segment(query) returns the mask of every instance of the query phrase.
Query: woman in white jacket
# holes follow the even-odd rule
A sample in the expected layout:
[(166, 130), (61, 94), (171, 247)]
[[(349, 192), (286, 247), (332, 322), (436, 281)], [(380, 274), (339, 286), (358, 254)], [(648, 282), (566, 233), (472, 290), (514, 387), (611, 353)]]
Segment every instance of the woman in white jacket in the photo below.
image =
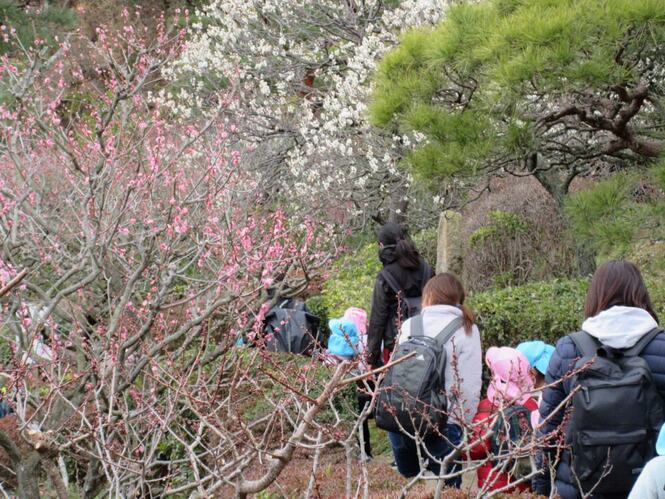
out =
[[(461, 441), (463, 424), (472, 422), (480, 399), (482, 367), (482, 356), (480, 336), (472, 311), (464, 305), (465, 293), (462, 285), (454, 275), (447, 273), (441, 273), (430, 279), (423, 290), (423, 307), (422, 312), (424, 335), (435, 338), (450, 322), (459, 317), (463, 317), (463, 325), (446, 343), (445, 389), (447, 398), (448, 422), (443, 438), (437, 437), (425, 442), (430, 453), (438, 459), (442, 459)], [(415, 476), (421, 471), (416, 446), (411, 437), (397, 433), (388, 433), (398, 470), (405, 477)], [(412, 319), (408, 319), (402, 326), (398, 343), (406, 342), (411, 334)], [(428, 468), (435, 474), (439, 474), (439, 463), (430, 463)], [(448, 485), (459, 486), (462, 478), (449, 481)]]

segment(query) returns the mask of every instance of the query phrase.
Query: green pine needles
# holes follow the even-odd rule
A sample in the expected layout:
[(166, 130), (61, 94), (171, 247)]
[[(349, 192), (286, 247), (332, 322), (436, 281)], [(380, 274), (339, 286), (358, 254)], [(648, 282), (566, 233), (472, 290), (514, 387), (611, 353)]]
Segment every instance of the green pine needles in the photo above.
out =
[[(562, 213), (575, 177), (605, 178), (616, 172), (627, 172), (610, 183), (601, 185), (599, 193), (579, 195), (567, 210), (575, 222), (607, 221), (607, 213), (612, 213), (612, 223), (601, 229), (581, 229), (585, 245), (600, 250), (618, 242), (623, 247), (641, 231), (634, 226), (637, 212), (645, 223), (659, 212), (652, 206), (663, 190), (654, 184), (654, 197), (646, 204), (627, 195), (629, 179), (650, 183), (658, 178), (646, 173), (665, 151), (665, 0), (489, 0), (451, 7), (445, 20), (434, 28), (413, 30), (404, 34), (401, 45), (384, 57), (377, 74), (370, 112), (373, 124), (413, 138), (416, 145), (404, 162), (418, 176), (436, 183), (460, 178), (471, 180), (496, 176), (532, 174), (553, 197)], [(583, 205), (587, 218), (574, 216), (576, 206)], [(597, 202), (603, 208), (591, 209)]]

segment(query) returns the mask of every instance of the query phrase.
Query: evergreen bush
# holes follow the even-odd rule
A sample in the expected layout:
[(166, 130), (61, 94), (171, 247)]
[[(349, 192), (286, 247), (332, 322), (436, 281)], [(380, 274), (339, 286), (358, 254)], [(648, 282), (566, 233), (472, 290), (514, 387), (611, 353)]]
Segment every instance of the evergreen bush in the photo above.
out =
[[(550, 281), (529, 283), (525, 285), (488, 291), (471, 295), (467, 302), (476, 314), (476, 321), (481, 332), (482, 344), (484, 350), (492, 346), (515, 346), (520, 342), (538, 339), (553, 344), (564, 335), (579, 330), (584, 318), (584, 305), (589, 281), (585, 279), (555, 279)], [(657, 313), (661, 317), (665, 317), (665, 285), (659, 280), (647, 278), (647, 285)]]
[(321, 305), (318, 310), (324, 309), (328, 318), (341, 317), (348, 307), (360, 307), (369, 312), (374, 284), (377, 274), (382, 267), (377, 255), (378, 247), (377, 243), (371, 243), (364, 246), (357, 252), (344, 256), (333, 265), (328, 279), (323, 285)]

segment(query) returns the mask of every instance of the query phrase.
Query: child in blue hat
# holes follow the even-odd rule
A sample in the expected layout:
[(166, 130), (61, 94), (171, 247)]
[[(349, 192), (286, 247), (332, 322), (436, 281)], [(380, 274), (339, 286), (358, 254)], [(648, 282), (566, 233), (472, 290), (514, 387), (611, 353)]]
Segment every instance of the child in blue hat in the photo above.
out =
[(539, 340), (520, 343), (516, 348), (519, 351), (527, 358), (531, 366), (531, 373), (534, 380), (534, 388), (538, 389), (543, 387), (545, 383), (545, 377), (550, 359), (555, 349), (553, 346), (542, 341)]
[[(519, 351), (527, 358), (531, 367), (531, 375), (534, 381), (533, 385), (534, 389), (539, 390), (545, 386), (545, 377), (550, 360), (555, 348), (551, 345), (539, 340), (520, 343), (516, 348)], [(539, 422), (539, 411), (536, 410), (531, 413), (531, 423), (533, 428), (536, 428)], [(542, 391), (538, 395), (538, 407), (540, 406), (542, 395)]]
[(665, 425), (661, 428), (656, 445), (656, 451), (658, 456), (650, 460), (645, 466), (632, 489), (628, 499), (665, 499)]
[(329, 326), (331, 333), (328, 342), (328, 352), (329, 354), (342, 360), (352, 360), (358, 353), (359, 335), (357, 325), (351, 320), (344, 317), (339, 319), (333, 319), (329, 321)]

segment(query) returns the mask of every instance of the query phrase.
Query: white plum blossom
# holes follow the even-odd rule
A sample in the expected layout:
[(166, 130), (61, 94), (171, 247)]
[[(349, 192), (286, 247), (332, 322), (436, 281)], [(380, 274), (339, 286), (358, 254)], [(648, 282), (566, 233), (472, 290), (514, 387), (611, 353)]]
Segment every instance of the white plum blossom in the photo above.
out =
[[(216, 110), (218, 90), (235, 89), (235, 99), (228, 119), (238, 125), (239, 141), (256, 146), (251, 155), (254, 172), (265, 186), (269, 196), (285, 196), (293, 207), (305, 207), (311, 210), (344, 207), (350, 212), (359, 210), (367, 216), (402, 212), (406, 206), (403, 198), (413, 180), (398, 166), (406, 151), (423, 138), (401, 135), (388, 136), (368, 124), (367, 111), (373, 74), (380, 58), (398, 43), (400, 33), (407, 28), (436, 23), (441, 19), (450, 0), (403, 0), (399, 2), (376, 0), (341, 2), (337, 0), (215, 0), (196, 14), (203, 21), (194, 24), (194, 34), (181, 58), (163, 70), (164, 77), (174, 83), (158, 95), (176, 114), (209, 113)], [(415, 200), (437, 209), (429, 195)]]

